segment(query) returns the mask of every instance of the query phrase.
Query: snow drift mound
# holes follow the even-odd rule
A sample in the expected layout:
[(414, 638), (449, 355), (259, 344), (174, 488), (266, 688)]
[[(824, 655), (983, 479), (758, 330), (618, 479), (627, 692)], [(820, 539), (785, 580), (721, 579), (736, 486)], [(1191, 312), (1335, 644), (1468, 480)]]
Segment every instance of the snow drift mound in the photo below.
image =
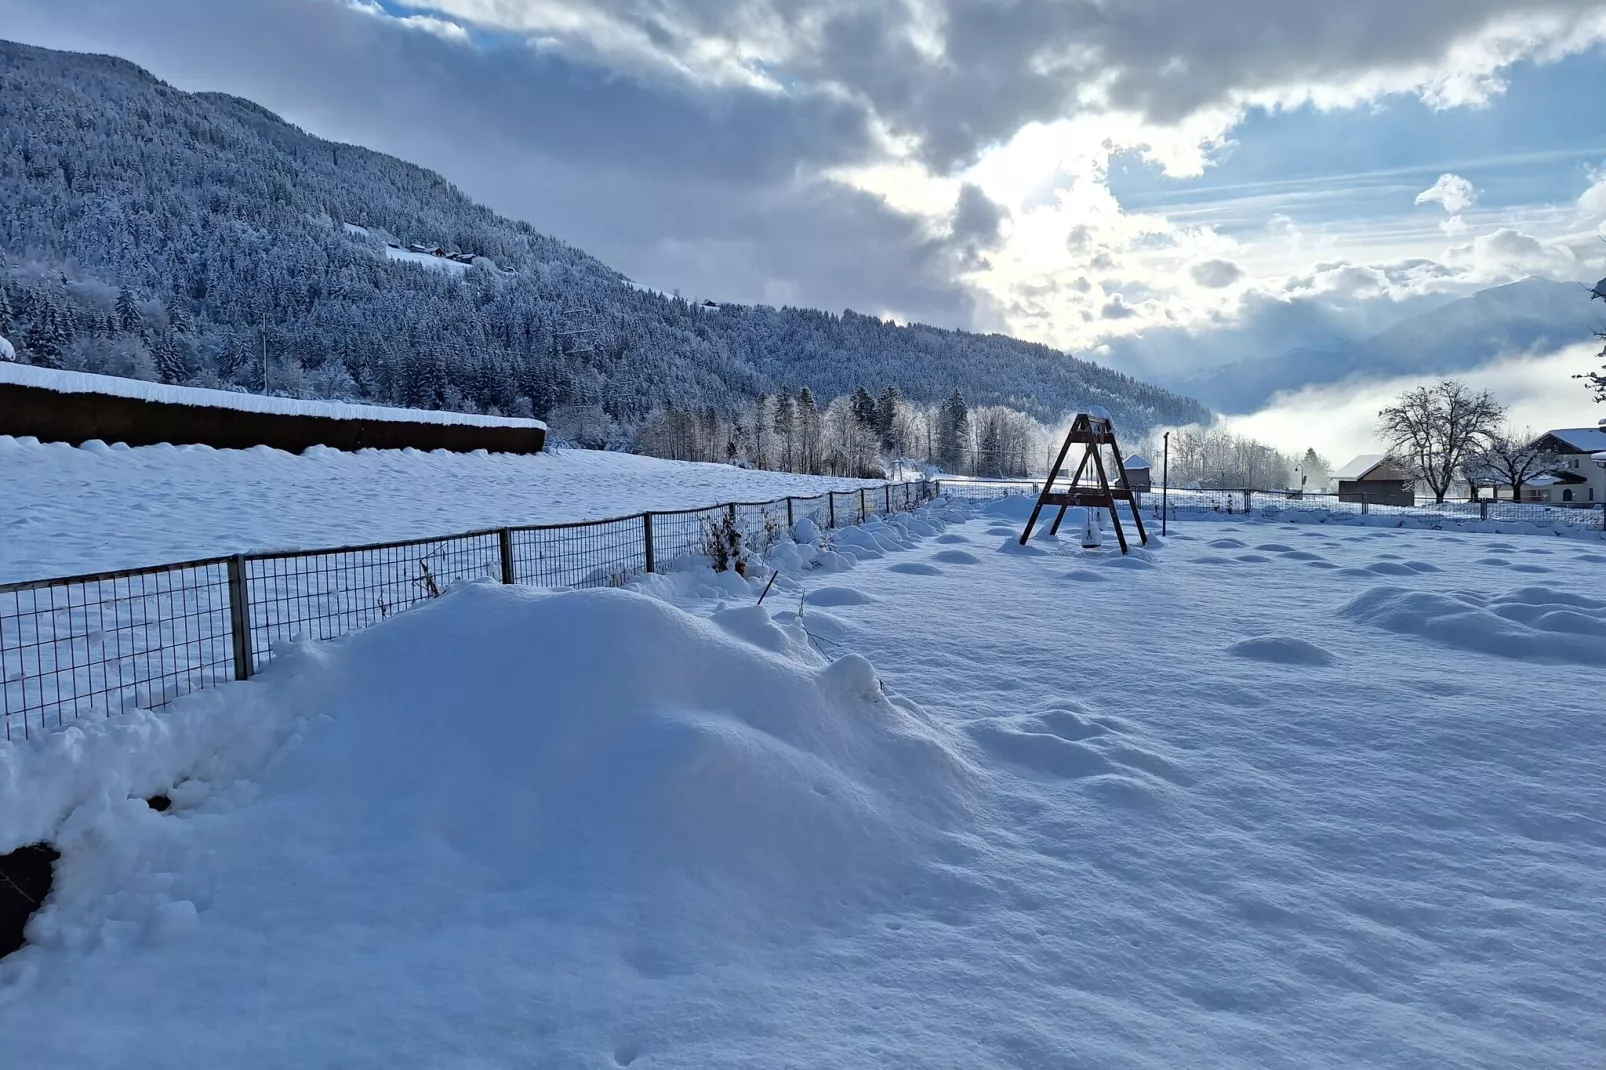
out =
[[(484, 889), (518, 893), (534, 913), (590, 914), (619, 899), (647, 895), (680, 920), (699, 915), (729, 929), (815, 920), (867, 901), (917, 857), (928, 836), (963, 814), (973, 773), (919, 708), (884, 692), (870, 663), (855, 654), (827, 663), (798, 627), (776, 623), (756, 605), (697, 618), (653, 598), (618, 590), (554, 593), (476, 583), (345, 641), (301, 649), (252, 686), (278, 692), (276, 705), (302, 724), (261, 781), (261, 801), (229, 814), (233, 830), (207, 849), (226, 858), (226, 874), (203, 898), (215, 903), (259, 901), (266, 887), (276, 888), (273, 913), (319, 917), (319, 924), (341, 924), (343, 910), (384, 917), (399, 887), (409, 907), (451, 917)], [(93, 912), (114, 889), (77, 887), (62, 897), (71, 912)], [(39, 931), (48, 934), (99, 924), (95, 917), (47, 917)], [(195, 865), (181, 844), (157, 868)], [(74, 872), (70, 846), (63, 873)]]
[[(234, 703), (273, 723), (274, 748), (252, 733), (252, 784), (240, 785), (237, 763), (201, 761), (188, 749), (161, 746), (99, 796), (62, 810), (50, 835), (62, 848), (55, 891), (30, 924), (30, 945), (0, 963), (0, 1034), (23, 1065), (393, 1065), (454, 1063), (467, 1042), (486, 1065), (585, 1066), (633, 1060), (635, 1039), (610, 1033), (630, 1016), (600, 1013), (665, 985), (733, 985), (708, 1006), (746, 1006), (744, 962), (897, 905), (926, 884), (932, 845), (967, 824), (976, 772), (918, 706), (888, 693), (863, 657), (822, 658), (799, 627), (775, 623), (761, 606), (722, 609), (705, 619), (629, 590), (552, 593), (475, 583), (342, 641), (287, 649), (257, 680), (178, 702), (168, 716), (188, 717), (191, 705), (232, 725)], [(95, 1029), (72, 1028), (73, 993), (94, 980), (118, 994), (97, 1007)], [(723, 1014), (655, 1023), (656, 1035), (691, 1045)], [(241, 1062), (240, 1021), (275, 1021), (275, 1041)], [(27, 1036), (6, 1035), (6, 1006), (23, 999), (31, 1006)], [(177, 783), (165, 814), (126, 794)]]
[(1469, 651), (1534, 661), (1597, 665), (1606, 662), (1606, 603), (1561, 590), (1535, 586), (1519, 588), (1494, 597), (1470, 591), (1445, 594), (1380, 585), (1356, 597), (1340, 610), (1340, 616), (1401, 634), (1417, 635)]
[(364, 812), (371, 820), (349, 831), (360, 850), (391, 851), (398, 837), (435, 839), (508, 883), (579, 882), (626, 892), (675, 876), (724, 883), (737, 906), (749, 899), (770, 917), (788, 901), (806, 913), (839, 884), (861, 886), (911, 850), (930, 825), (943, 823), (962, 807), (967, 771), (922, 712), (885, 695), (869, 662), (853, 654), (827, 665), (798, 628), (775, 623), (761, 607), (730, 608), (704, 620), (637, 593), (609, 590), (550, 595), (478, 584), (331, 651), (333, 685), (320, 705), (331, 719), (271, 782), (287, 798), (317, 799), (328, 813)]

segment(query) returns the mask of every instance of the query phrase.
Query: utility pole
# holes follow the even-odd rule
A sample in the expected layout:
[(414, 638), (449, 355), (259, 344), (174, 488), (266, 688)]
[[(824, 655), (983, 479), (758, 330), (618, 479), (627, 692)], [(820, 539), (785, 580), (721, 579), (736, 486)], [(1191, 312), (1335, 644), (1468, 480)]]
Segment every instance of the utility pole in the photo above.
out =
[(267, 342), (265, 328), (259, 327), (259, 334), (261, 342), (263, 375), (262, 386), (262, 395), (267, 396), (269, 387), (269, 371)]
[(1169, 458), (1169, 441), (1170, 431), (1166, 431), (1163, 436), (1162, 500), (1162, 536), (1166, 536), (1168, 532), (1168, 500), (1169, 478), (1168, 466)]

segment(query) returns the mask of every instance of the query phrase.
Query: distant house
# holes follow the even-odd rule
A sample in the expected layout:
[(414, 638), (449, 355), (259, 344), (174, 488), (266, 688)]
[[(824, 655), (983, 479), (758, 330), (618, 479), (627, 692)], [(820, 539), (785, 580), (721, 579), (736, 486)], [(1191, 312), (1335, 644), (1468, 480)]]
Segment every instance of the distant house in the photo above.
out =
[(1598, 428), (1572, 428), (1549, 431), (1534, 442), (1537, 447), (1555, 455), (1559, 461), (1551, 470), (1527, 481), (1523, 487), (1523, 500), (1565, 505), (1606, 502), (1606, 471), (1592, 459), (1594, 453), (1606, 451), (1606, 431)]
[(1358, 455), (1332, 476), (1336, 483), (1340, 501), (1410, 506), (1415, 504), (1415, 477), (1386, 454)]
[(1152, 465), (1140, 456), (1135, 455), (1124, 460), (1123, 471), (1127, 485), (1131, 490), (1145, 492), (1152, 490), (1151, 472)]

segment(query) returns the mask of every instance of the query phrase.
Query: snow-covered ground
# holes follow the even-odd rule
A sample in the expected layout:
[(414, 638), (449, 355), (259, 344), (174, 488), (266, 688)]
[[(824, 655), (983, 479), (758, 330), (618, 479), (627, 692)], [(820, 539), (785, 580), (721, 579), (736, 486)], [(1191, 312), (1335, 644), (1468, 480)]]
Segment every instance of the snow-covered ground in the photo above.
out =
[(336, 401), (297, 399), (230, 391), (166, 385), (131, 378), (52, 369), (13, 363), (0, 364), (0, 383), (41, 388), (68, 394), (99, 394), (148, 401), (229, 409), (234, 411), (324, 417), (333, 419), (436, 424), (544, 428), (546, 424), (537, 420), (443, 411), (367, 405)]
[[(1599, 803), (1606, 756), (1606, 553), (1587, 541), (1322, 525), (1181, 521), (1166, 543), (1128, 557), (1047, 539), (1014, 545), (1028, 500), (942, 507), (833, 534), (831, 552), (782, 542), (770, 555), (785, 571), (759, 608), (761, 582), (692, 569), (643, 579), (633, 589), (551, 593), (475, 584), (340, 642), (288, 651), (253, 681), (0, 749), (0, 850), (47, 837), (63, 850), (56, 892), (30, 928), (31, 945), (0, 963), (0, 1047), (17, 1066), (948, 1067), (1589, 1067), (1606, 1047), (1606, 818)], [(175, 800), (166, 814), (141, 801), (159, 790)]]
[(300, 455), (262, 448), (240, 451), (197, 446), (74, 447), (0, 436), (0, 583), (161, 564), (238, 552), (280, 549), (309, 549), (449, 534), (498, 526), (555, 523), (741, 501), (759, 501), (867, 485), (864, 481), (823, 479), (593, 451), (563, 450), (533, 456), (461, 454), (407, 450), (343, 452), (319, 448)]

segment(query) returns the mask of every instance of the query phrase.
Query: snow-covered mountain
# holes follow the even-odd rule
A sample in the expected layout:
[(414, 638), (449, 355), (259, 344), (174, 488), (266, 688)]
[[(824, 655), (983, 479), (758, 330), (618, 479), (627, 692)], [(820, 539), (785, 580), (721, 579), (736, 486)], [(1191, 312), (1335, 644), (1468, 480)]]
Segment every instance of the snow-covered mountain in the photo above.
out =
[(559, 404), (600, 405), (619, 422), (634, 423), (658, 405), (729, 408), (759, 392), (806, 385), (825, 398), (892, 383), (915, 402), (934, 403), (958, 386), (972, 402), (1009, 404), (1047, 421), (1086, 405), (1102, 404), (1133, 429), (1203, 418), (1205, 409), (1186, 398), (1042, 346), (1010, 339), (803, 309), (698, 304), (642, 289), (586, 253), (474, 203), (437, 174), (372, 151), (313, 138), (251, 102), (220, 94), (180, 92), (123, 60), (0, 43), (0, 327), (27, 361), (205, 386), (260, 385), (265, 348), (275, 389), (428, 408), (447, 407), (541, 416)]
[(1374, 335), (1360, 339), (1338, 338), (1332, 344), (1294, 348), (1275, 356), (1247, 359), (1224, 365), (1172, 384), (1216, 409), (1234, 413), (1257, 411), (1276, 393), (1340, 381), (1417, 374), (1452, 374), (1467, 371), (1503, 357), (1530, 352), (1548, 352), (1589, 339), (1600, 321), (1601, 307), (1591, 305), (1588, 285), (1532, 277), (1484, 290), (1407, 318)]

